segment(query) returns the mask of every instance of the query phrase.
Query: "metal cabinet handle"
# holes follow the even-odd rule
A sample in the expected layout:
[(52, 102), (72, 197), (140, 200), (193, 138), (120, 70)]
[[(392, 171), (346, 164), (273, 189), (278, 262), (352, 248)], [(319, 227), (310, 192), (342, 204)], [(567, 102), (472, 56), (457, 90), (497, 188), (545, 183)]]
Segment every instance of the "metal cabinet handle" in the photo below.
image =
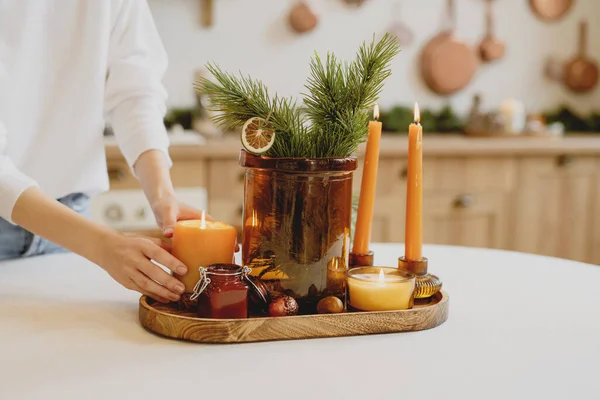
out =
[(408, 167), (406, 166), (400, 170), (399, 174), (399, 178), (403, 180), (407, 178), (408, 174)]
[(473, 203), (474, 200), (472, 195), (466, 194), (461, 194), (454, 200), (453, 204), (455, 208), (466, 208), (470, 207)]
[(556, 162), (557, 166), (562, 167), (567, 167), (572, 164), (575, 160), (573, 156), (565, 154), (558, 156)]
[(124, 179), (126, 175), (125, 174), (124, 170), (120, 168), (108, 168), (108, 175), (110, 180), (116, 181), (120, 181)]

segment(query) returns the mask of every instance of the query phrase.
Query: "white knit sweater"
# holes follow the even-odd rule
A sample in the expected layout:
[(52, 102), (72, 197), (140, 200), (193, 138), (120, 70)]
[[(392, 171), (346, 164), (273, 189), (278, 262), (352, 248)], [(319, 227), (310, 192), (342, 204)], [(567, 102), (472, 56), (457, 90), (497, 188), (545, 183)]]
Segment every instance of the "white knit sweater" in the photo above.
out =
[(93, 194), (109, 189), (103, 141), (104, 120), (109, 122), (127, 162), (132, 166), (141, 153), (150, 149), (163, 150), (168, 157), (168, 137), (162, 121), (165, 111), (166, 93), (161, 82), (167, 63), (166, 55), (145, 0), (0, 0), (0, 217), (9, 220), (15, 203), (24, 190), (33, 185), (38, 185), (50, 196), (58, 198), (74, 192)]

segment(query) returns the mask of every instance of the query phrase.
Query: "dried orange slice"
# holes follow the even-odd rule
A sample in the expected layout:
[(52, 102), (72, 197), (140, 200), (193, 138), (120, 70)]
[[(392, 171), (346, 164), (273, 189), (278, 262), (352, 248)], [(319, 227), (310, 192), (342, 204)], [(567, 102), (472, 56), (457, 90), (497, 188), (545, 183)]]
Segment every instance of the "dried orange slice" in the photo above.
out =
[(248, 151), (254, 154), (262, 154), (268, 151), (272, 146), (275, 140), (275, 132), (264, 118), (254, 117), (246, 121), (242, 129), (241, 139), (244, 148)]

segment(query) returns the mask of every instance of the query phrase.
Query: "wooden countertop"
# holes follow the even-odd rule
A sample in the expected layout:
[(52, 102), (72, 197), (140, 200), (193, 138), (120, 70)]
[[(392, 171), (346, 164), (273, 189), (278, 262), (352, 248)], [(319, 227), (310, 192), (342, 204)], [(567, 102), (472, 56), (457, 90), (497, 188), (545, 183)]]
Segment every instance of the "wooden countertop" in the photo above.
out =
[[(600, 134), (570, 134), (564, 137), (548, 138), (526, 137), (472, 138), (457, 134), (424, 134), (424, 156), (491, 156), (517, 154), (538, 155), (577, 154), (600, 155)], [(237, 158), (239, 152), (242, 147), (238, 138), (227, 137), (222, 139), (208, 140), (204, 144), (174, 145), (169, 149), (173, 160), (191, 160), (201, 158)], [(404, 156), (407, 152), (407, 146), (406, 135), (394, 134), (386, 134), (382, 137), (380, 154), (384, 156), (388, 155)], [(108, 144), (106, 147), (107, 159), (122, 159), (121, 153), (115, 144)], [(364, 145), (359, 147), (359, 153), (364, 152)]]

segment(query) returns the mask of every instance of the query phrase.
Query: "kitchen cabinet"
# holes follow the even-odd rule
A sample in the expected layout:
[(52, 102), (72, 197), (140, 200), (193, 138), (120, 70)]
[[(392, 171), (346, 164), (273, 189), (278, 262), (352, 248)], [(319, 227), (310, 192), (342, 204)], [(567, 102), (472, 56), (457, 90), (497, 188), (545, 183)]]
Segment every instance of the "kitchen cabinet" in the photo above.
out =
[(598, 262), (596, 246), (594, 242), (597, 238), (597, 219), (600, 198), (598, 200), (599, 169), (598, 159), (590, 156), (564, 155), (547, 157), (525, 157), (519, 161), (519, 180), (517, 189), (514, 226), (514, 250), (565, 258), (587, 262)]
[(210, 214), (236, 227), (241, 236), (242, 226), (243, 201), (244, 179), (244, 169), (240, 166), (236, 157), (227, 157), (212, 159), (207, 163), (208, 172), (208, 210)]
[(424, 159), (424, 194), (423, 221), (424, 227), (423, 238), (425, 243), (494, 248), (507, 248), (509, 234), (510, 198), (516, 174), (516, 162), (513, 156), (507, 155), (503, 157), (462, 156), (438, 157), (429, 157)]
[[(425, 157), (423, 163), (424, 167), (424, 243), (449, 244), (480, 247), (503, 248), (507, 247), (510, 194), (516, 171), (516, 163), (512, 157), (495, 158), (449, 156), (451, 157)], [(404, 236), (407, 160), (403, 158), (384, 156), (380, 161), (376, 203), (373, 227), (372, 240), (386, 242), (404, 242)]]
[(482, 156), (453, 156), (425, 157), (423, 163), (423, 170), (424, 178), (423, 183), (425, 192), (450, 192), (491, 191), (502, 192), (509, 191), (513, 186), (516, 173), (516, 166), (515, 159), (509, 155), (501, 157), (495, 156), (488, 157)]
[[(404, 229), (406, 198), (406, 189), (407, 157), (394, 157), (386, 156), (380, 158), (378, 170), (378, 175), (371, 240), (374, 242), (400, 242), (404, 241)], [(354, 189), (357, 196), (360, 192), (360, 187), (362, 176), (362, 160), (359, 160), (361, 166), (355, 175), (355, 182)]]
[(405, 234), (405, 199), (389, 198), (377, 199), (375, 205), (372, 228), (371, 242), (403, 242)]
[(509, 232), (508, 227), (510, 198), (507, 194), (490, 192), (479, 192), (477, 193), (452, 193), (428, 194), (424, 197), (423, 220), (424, 226), (423, 239), (425, 243), (492, 248), (507, 248)]

